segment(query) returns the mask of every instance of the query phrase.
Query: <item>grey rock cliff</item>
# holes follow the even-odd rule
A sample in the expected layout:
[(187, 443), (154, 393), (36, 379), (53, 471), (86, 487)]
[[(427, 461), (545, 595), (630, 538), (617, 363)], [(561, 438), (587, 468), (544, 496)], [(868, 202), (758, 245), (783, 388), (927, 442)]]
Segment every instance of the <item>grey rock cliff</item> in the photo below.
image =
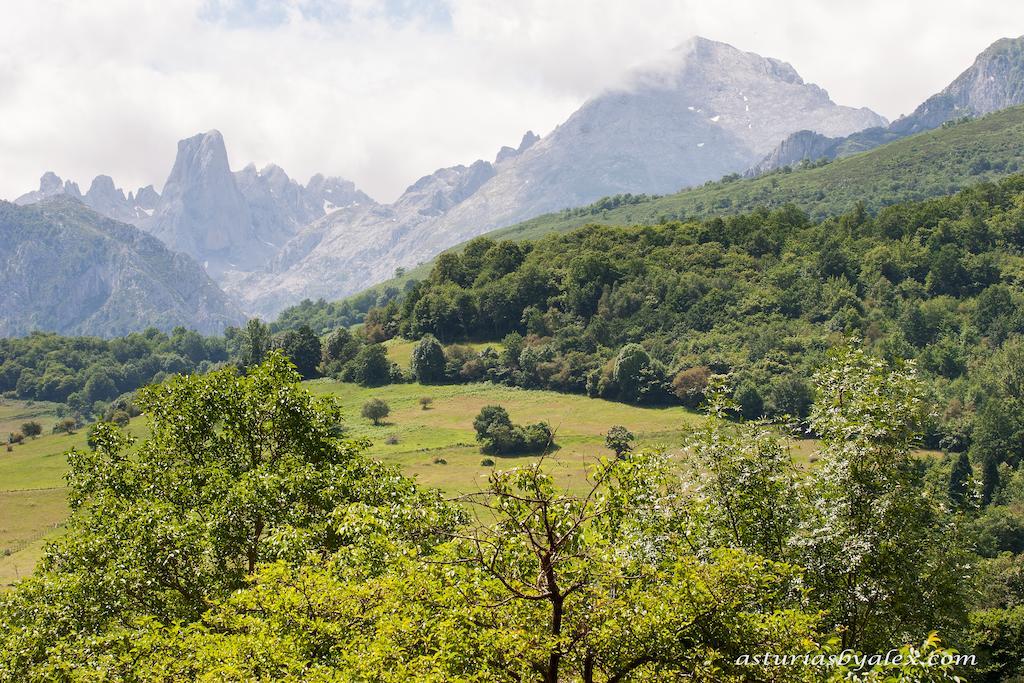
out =
[(64, 181), (52, 171), (46, 171), (40, 179), (39, 189), (23, 194), (15, 199), (14, 203), (18, 205), (27, 205), (41, 201), (48, 198), (60, 195), (66, 195), (78, 199), (82, 197), (78, 185), (70, 180)]
[(248, 206), (229, 167), (224, 141), (219, 131), (212, 130), (179, 142), (175, 163), (166, 182), (158, 205), (147, 229), (172, 249), (186, 253), (203, 263), (214, 277), (226, 270), (255, 268), (268, 259), (276, 247), (258, 239)]
[(835, 138), (822, 135), (813, 131), (805, 130), (791, 134), (774, 150), (758, 164), (747, 171), (746, 175), (755, 176), (769, 170), (798, 164), (803, 161), (835, 156), (837, 149), (845, 138)]

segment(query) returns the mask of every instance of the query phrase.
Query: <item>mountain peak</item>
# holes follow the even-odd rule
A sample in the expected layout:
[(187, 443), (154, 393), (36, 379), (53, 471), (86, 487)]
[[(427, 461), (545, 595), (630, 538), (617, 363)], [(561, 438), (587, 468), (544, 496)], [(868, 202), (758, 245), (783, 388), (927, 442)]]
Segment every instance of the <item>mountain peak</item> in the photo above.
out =
[(966, 116), (977, 116), (1024, 103), (1024, 36), (1016, 38), (1003, 38), (994, 42), (978, 55), (972, 65), (941, 91), (929, 98), (910, 114), (897, 120), (890, 128), (898, 134), (906, 135), (935, 128), (949, 120)]
[(113, 179), (107, 175), (98, 175), (93, 180), (85, 196), (117, 196), (121, 201), (125, 201), (125, 197), (123, 191), (115, 186)]
[(63, 180), (52, 171), (47, 171), (41, 176), (39, 186), (39, 191), (43, 193), (54, 194), (60, 192), (63, 186)]
[(40, 177), (39, 189), (23, 194), (15, 199), (14, 203), (18, 205), (27, 205), (39, 202), (58, 195), (67, 195), (76, 199), (81, 199), (82, 195), (77, 184), (70, 180), (66, 181), (52, 171), (47, 171)]
[(516, 151), (522, 153), (531, 147), (540, 140), (540, 136), (536, 134), (531, 130), (528, 130), (523, 136), (519, 146)]
[(211, 272), (218, 273), (242, 262), (252, 266), (261, 259), (265, 246), (253, 237), (249, 210), (230, 170), (223, 138), (219, 131), (213, 129), (179, 141), (177, 155), (171, 172), (164, 186), (161, 202), (154, 215), (150, 230), (173, 249), (182, 251), (210, 265)]

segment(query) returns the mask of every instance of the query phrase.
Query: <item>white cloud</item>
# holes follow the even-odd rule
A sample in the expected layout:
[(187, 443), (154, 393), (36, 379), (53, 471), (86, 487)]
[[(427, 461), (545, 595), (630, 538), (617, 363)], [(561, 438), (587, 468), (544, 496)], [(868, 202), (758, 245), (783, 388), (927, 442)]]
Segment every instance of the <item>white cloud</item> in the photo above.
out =
[(301, 180), (316, 172), (344, 175), (379, 199), (390, 200), (416, 178), (440, 166), (492, 157), (501, 144), (515, 144), (527, 128), (547, 133), (592, 94), (634, 66), (656, 59), (695, 33), (791, 62), (806, 80), (822, 84), (839, 103), (870, 107), (891, 118), (906, 112), (964, 70), (978, 52), (998, 37), (1024, 33), (1024, 5), (1010, 1), (978, 3), (945, 1), (897, 3), (869, 0), (855, 3), (657, 0), (402, 0), (334, 2), (330, 0), (105, 0), (101, 3), (37, 0), (5, 9), (0, 38), (0, 196), (10, 198), (35, 187), (39, 174), (50, 169), (85, 186), (96, 173), (109, 173), (121, 186), (161, 185), (173, 160), (176, 140), (216, 126), (224, 133), (233, 167), (273, 161)]

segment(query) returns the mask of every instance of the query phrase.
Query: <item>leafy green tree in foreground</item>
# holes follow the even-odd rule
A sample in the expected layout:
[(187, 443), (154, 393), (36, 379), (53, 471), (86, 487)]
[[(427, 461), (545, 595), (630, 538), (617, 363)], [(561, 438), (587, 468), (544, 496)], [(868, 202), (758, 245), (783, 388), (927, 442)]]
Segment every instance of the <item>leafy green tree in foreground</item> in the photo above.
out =
[(925, 494), (920, 471), (911, 456), (927, 411), (922, 384), (912, 363), (891, 367), (858, 349), (838, 349), (817, 375), (818, 397), (810, 417), (811, 428), (821, 437), (821, 465), (815, 469), (809, 490), (810, 512), (793, 542), (815, 597), (839, 630), (843, 646), (881, 652), (894, 643), (918, 638), (933, 630), (944, 632), (956, 628), (966, 620), (965, 590), (969, 578), (965, 544), (953, 523), (942, 516), (942, 501)]
[(49, 547), (36, 575), (0, 601), (0, 679), (57, 679), (66, 659), (86, 668), (111, 644), (103, 639), (139, 621), (192, 622), (247, 583), (247, 577), (262, 563), (280, 561), (291, 567), (346, 550), (362, 532), (359, 517), (378, 514), (395, 519), (413, 509), (409, 524), (394, 524), (388, 534), (397, 539), (433, 518), (454, 518), (437, 497), (418, 493), (413, 483), (388, 467), (361, 457), (367, 442), (339, 438), (340, 413), (335, 400), (311, 397), (299, 384), (295, 369), (279, 352), (271, 351), (265, 362), (239, 377), (231, 368), (203, 375), (177, 377), (139, 392), (138, 403), (150, 419), (152, 437), (138, 445), (113, 425), (102, 423), (93, 431), (95, 450), (70, 452), (69, 486), (74, 513), (66, 535)]
[(782, 446), (775, 430), (769, 425), (759, 422), (735, 424), (726, 419), (730, 413), (742, 411), (737, 402), (730, 398), (726, 376), (712, 375), (705, 390), (708, 397), (709, 416), (705, 424), (691, 433), (688, 440), (691, 456), (687, 473), (694, 492), (692, 511), (700, 533), (695, 536), (706, 548), (725, 547), (741, 548), (775, 560), (794, 560), (790, 544), (804, 511), (799, 483), (790, 452)]
[[(735, 663), (739, 654), (757, 651), (802, 651), (817, 647), (811, 639), (817, 616), (802, 611), (793, 599), (799, 584), (799, 570), (732, 549), (697, 557), (685, 540), (686, 516), (677, 503), (664, 457), (630, 454), (598, 465), (587, 488), (579, 496), (558, 488), (541, 463), (491, 476), (487, 490), (463, 501), (495, 521), (464, 526), (431, 551), (415, 550), (385, 525), (363, 519), (350, 527), (367, 530), (380, 562), (367, 562), (365, 552), (337, 552), (325, 561), (298, 566), (279, 561), (260, 567), (249, 584), (185, 627), (147, 618), (106, 642), (98, 665), (112, 678), (188, 680), (211, 676), (232, 680), (521, 681), (748, 681), (751, 670)], [(775, 681), (816, 680), (817, 672), (795, 667), (773, 673)]]

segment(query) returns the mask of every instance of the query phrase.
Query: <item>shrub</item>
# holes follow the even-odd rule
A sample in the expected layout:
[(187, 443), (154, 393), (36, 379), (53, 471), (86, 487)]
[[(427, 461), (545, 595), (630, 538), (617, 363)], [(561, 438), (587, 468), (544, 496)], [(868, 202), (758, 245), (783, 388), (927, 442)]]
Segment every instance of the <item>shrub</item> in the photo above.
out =
[(495, 465), (495, 461), (491, 458), (485, 458), (481, 460), (481, 466), (486, 467), (492, 467)]
[(35, 421), (30, 421), (22, 424), (21, 427), (21, 433), (29, 437), (34, 438), (38, 436), (42, 433), (42, 425)]
[(59, 421), (53, 428), (53, 433), (64, 433), (73, 434), (79, 425), (79, 421), (72, 417), (67, 417)]
[(429, 409), (433, 401), (432, 397), (423, 396), (418, 401), (421, 407), (421, 409), (425, 410)]
[(374, 398), (363, 405), (361, 415), (365, 418), (372, 420), (374, 425), (380, 425), (382, 419), (386, 418), (390, 413), (390, 407), (386, 402), (378, 398)]
[(704, 398), (704, 393), (712, 373), (708, 367), (701, 366), (680, 370), (673, 379), (672, 384), (673, 393), (677, 396), (684, 405), (693, 408), (699, 407)]
[(618, 387), (621, 400), (637, 403), (657, 401), (663, 398), (664, 390), (664, 369), (659, 362), (651, 358), (645, 349), (640, 344), (632, 343), (624, 346), (620, 351), (615, 361), (612, 372), (612, 378)]
[(755, 385), (751, 381), (747, 381), (740, 384), (735, 390), (734, 397), (742, 417), (746, 419), (755, 419), (761, 417), (764, 411), (764, 404), (760, 393)]
[(522, 426), (513, 424), (504, 407), (491, 405), (484, 407), (474, 420), (474, 427), (477, 439), (482, 445), (482, 451), (487, 454), (510, 455), (540, 452), (553, 445), (553, 434), (548, 424), (543, 422)]

